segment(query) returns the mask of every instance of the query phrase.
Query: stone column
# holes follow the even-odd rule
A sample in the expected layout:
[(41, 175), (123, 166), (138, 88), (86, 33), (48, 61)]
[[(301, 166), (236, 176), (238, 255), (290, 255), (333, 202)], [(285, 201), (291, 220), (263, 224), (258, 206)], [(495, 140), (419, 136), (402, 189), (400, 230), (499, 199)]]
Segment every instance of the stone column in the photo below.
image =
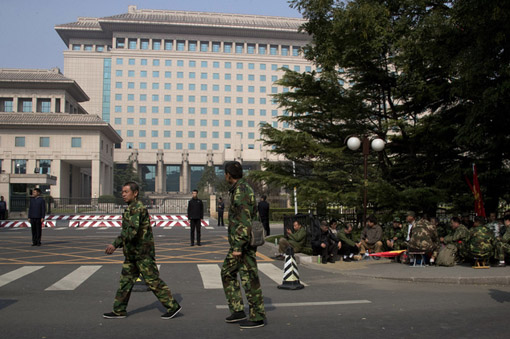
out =
[(182, 154), (181, 175), (180, 182), (181, 180), (180, 187), (180, 192), (183, 193), (189, 193), (189, 184), (190, 186), (189, 177), (189, 154), (187, 150), (184, 150)]
[(56, 158), (52, 160), (51, 165), (50, 173), (57, 178), (56, 183), (57, 184), (50, 187), (51, 191), (51, 196), (55, 198), (59, 198), (62, 197), (61, 190), (61, 182), (62, 178), (61, 173), (61, 160), (57, 158)]
[[(214, 157), (213, 159), (214, 154), (212, 150), (208, 150), (207, 157), (207, 167), (213, 167), (213, 171), (214, 169)], [(213, 192), (213, 186), (209, 183), (207, 188), (207, 192), (210, 194), (214, 193)]]
[(165, 193), (165, 169), (163, 157), (164, 155), (163, 150), (158, 150), (157, 155), (156, 169), (155, 186), (155, 192), (160, 194)]
[(101, 188), (101, 181), (102, 165), (100, 160), (99, 159), (96, 159), (92, 160), (92, 169), (91, 182), (92, 180), (91, 189), (91, 197), (94, 198), (98, 198), (101, 194), (102, 189)]
[(138, 157), (138, 150), (136, 149), (134, 150), (133, 150), (131, 154), (128, 158), (128, 161), (131, 163), (134, 170), (138, 175), (140, 180), (139, 166)]

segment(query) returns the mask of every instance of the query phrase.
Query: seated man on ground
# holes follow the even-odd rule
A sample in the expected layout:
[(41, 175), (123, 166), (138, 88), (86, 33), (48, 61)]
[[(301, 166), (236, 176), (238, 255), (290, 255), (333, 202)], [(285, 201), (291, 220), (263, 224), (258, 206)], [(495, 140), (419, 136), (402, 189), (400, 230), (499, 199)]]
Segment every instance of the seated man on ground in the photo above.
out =
[(504, 218), (504, 227), (505, 231), (504, 235), (496, 240), (496, 247), (499, 260), (498, 267), (504, 267), (506, 266), (505, 261), (505, 257), (506, 255), (510, 255), (510, 215), (506, 215)]
[(439, 243), (436, 227), (423, 217), (412, 227), (410, 235), (410, 240), (408, 246), (408, 253), (419, 252), (425, 252), (426, 255), (430, 257), (430, 263), (433, 264), (437, 256), (437, 252)]
[(386, 227), (383, 238), (383, 243), (385, 246), (386, 250), (390, 251), (397, 250), (405, 249), (407, 246), (405, 242), (406, 234), (404, 234), (403, 229), (402, 222), (401, 224), (400, 218), (394, 218), (391, 226)]
[(457, 262), (461, 262), (465, 260), (467, 256), (466, 246), (469, 240), (470, 235), (469, 231), (465, 225), (461, 224), (460, 218), (456, 217), (452, 217), (450, 222), (453, 233), (444, 237), (440, 237), (440, 242), (446, 246), (440, 251), (450, 251), (455, 258)]
[(494, 256), (495, 250), (495, 240), (493, 231), (486, 226), (484, 217), (477, 216), (474, 220), (473, 227), (470, 231), (470, 237), (468, 247), (470, 257), (474, 260), (479, 259), (483, 260), (488, 261)]
[[(382, 252), (383, 245), (382, 241), (382, 237), (383, 233), (381, 226), (378, 225), (375, 216), (369, 216), (366, 220), (367, 226), (363, 229), (361, 237), (360, 248), (361, 253), (365, 253), (370, 250), (374, 253)], [(374, 257), (374, 259), (379, 259), (379, 257)]]
[(347, 223), (341, 229), (337, 231), (337, 237), (341, 244), (339, 252), (340, 256), (343, 257), (343, 261), (352, 261), (359, 253), (360, 243), (354, 242), (352, 234), (353, 227), (351, 223)]
[(301, 252), (306, 243), (306, 230), (298, 221), (294, 221), (293, 226), (293, 230), (287, 229), (284, 237), (280, 238), (279, 243), (279, 252), (277, 256), (278, 260), (279, 259), (283, 258), (286, 251), (289, 246), (293, 248), (295, 254)]
[(320, 233), (318, 237), (312, 242), (312, 247), (321, 257), (321, 261), (324, 265), (328, 262), (335, 263), (335, 256), (337, 255), (339, 247), (341, 244), (333, 233), (329, 229), (328, 223), (322, 220), (320, 227)]

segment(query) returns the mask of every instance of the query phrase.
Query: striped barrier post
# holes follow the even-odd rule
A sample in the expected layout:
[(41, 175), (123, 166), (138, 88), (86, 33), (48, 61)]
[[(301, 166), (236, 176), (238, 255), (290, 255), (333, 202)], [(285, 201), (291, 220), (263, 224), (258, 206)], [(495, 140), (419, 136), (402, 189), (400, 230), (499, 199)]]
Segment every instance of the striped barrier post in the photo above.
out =
[(303, 289), (304, 285), (300, 283), (298, 270), (296, 261), (295, 260), (293, 248), (289, 246), (287, 249), (285, 256), (283, 280), (282, 284), (277, 286), (280, 289), (294, 290)]

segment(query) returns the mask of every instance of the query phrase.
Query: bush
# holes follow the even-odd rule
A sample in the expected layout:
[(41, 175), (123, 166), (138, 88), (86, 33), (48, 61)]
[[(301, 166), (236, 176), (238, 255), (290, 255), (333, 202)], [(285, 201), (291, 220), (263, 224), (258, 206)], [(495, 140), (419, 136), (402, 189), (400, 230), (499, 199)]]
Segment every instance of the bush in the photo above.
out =
[(117, 200), (117, 198), (113, 195), (101, 195), (98, 199), (98, 203), (115, 203)]

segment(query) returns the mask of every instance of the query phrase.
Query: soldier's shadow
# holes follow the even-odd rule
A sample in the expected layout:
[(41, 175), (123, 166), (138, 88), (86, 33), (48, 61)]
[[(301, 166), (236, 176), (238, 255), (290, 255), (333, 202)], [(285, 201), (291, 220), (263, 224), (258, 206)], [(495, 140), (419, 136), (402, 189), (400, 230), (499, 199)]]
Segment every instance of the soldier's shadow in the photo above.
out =
[(491, 298), (500, 303), (509, 302), (510, 302), (510, 292), (500, 291), (501, 290), (490, 289), (489, 296), (490, 294)]
[[(154, 309), (158, 309), (163, 313), (168, 312), (158, 300), (157, 300), (152, 303), (143, 307), (138, 308), (128, 312), (129, 316), (141, 313)], [(173, 294), (174, 299), (178, 302), (180, 303), (182, 299), (180, 295), (181, 294)], [(144, 293), (150, 293), (151, 295), (154, 294), (150, 291), (148, 291)], [(179, 316), (178, 314), (177, 317)]]

